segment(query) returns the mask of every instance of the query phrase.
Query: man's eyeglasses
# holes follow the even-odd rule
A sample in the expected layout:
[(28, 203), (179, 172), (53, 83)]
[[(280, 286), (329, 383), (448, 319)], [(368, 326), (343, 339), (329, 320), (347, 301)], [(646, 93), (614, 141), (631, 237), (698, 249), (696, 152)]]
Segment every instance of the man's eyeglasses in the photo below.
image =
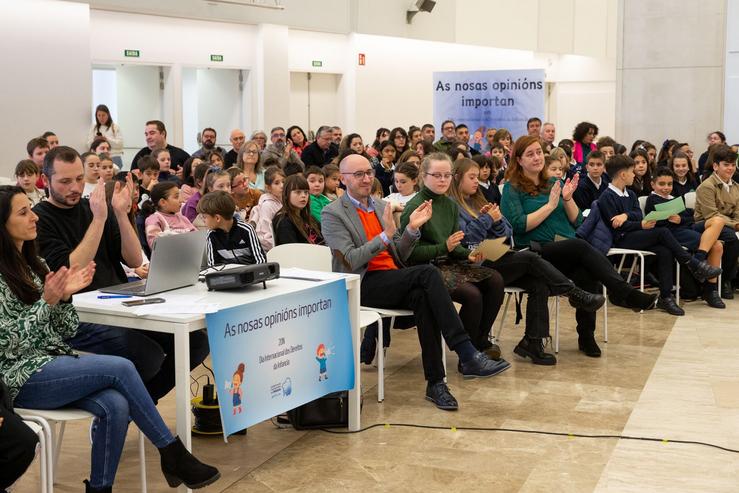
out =
[(437, 180), (442, 180), (440, 179), (449, 180), (454, 176), (450, 173), (425, 173), (425, 175), (430, 176)]
[(351, 173), (346, 172), (340, 174), (344, 175), (351, 175), (357, 180), (361, 180), (366, 177), (373, 178), (375, 177), (375, 170), (373, 169), (369, 169), (364, 171), (359, 171)]

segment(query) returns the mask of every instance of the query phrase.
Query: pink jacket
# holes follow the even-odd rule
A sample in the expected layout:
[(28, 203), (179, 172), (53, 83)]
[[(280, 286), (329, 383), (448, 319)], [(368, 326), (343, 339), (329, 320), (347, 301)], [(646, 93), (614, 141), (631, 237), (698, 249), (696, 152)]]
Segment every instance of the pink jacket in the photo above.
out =
[[(579, 164), (584, 162), (583, 155), (583, 150), (581, 142), (575, 140), (573, 151), (573, 159)], [(591, 152), (597, 150), (597, 146), (591, 142), (590, 146)]]
[(178, 234), (197, 230), (186, 216), (179, 212), (172, 214), (163, 213), (158, 211), (147, 217), (145, 224), (145, 229), (148, 246), (152, 248), (156, 238), (161, 235), (166, 234)]
[(272, 222), (276, 214), (282, 207), (281, 201), (271, 193), (265, 192), (260, 197), (257, 205), (251, 209), (249, 220), (255, 227), (259, 241), (265, 253), (274, 247), (274, 240)]

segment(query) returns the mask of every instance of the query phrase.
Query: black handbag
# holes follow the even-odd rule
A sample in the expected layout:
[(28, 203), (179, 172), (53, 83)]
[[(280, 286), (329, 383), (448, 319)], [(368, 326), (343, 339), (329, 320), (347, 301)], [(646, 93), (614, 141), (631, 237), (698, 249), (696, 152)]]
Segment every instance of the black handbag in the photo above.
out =
[(334, 428), (348, 427), (348, 390), (332, 393), (293, 409), (287, 412), (288, 419), (291, 425), (296, 429), (301, 430), (305, 429)]

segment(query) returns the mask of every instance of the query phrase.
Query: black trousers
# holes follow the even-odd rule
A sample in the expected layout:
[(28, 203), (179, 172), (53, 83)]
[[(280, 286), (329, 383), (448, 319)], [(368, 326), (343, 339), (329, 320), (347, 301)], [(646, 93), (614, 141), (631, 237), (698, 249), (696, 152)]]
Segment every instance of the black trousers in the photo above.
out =
[(420, 265), (396, 270), (366, 272), (362, 279), (360, 300), (362, 305), (383, 308), (409, 309), (414, 312), (420, 344), (425, 378), (430, 382), (441, 381), (445, 376), (442, 360), (441, 335), (453, 351), (459, 344), (469, 340), (439, 272), (433, 265)]
[(550, 296), (557, 296), (568, 292), (574, 287), (574, 283), (547, 261), (537, 254), (531, 251), (521, 251), (517, 252), (510, 252), (493, 262), (487, 261), (483, 264), (499, 272), (503, 279), (505, 286), (517, 287), (525, 290), (527, 294), (526, 323), (525, 333), (531, 338), (539, 339), (549, 337), (549, 317), (548, 300)]
[[(610, 294), (622, 300), (633, 290), (615, 270), (609, 260), (585, 241), (581, 239), (570, 239), (540, 245), (542, 258), (550, 263), (583, 290), (596, 294), (602, 290), (601, 284), (607, 287)], [(577, 329), (578, 333), (591, 333), (595, 331), (596, 313), (577, 309), (576, 314)]]
[(684, 250), (667, 228), (661, 227), (656, 227), (652, 229), (629, 232), (615, 242), (616, 247), (650, 251), (656, 254), (657, 274), (660, 287), (660, 297), (670, 297), (674, 281), (673, 264), (675, 259), (682, 264), (688, 263), (692, 257), (690, 253)]
[(489, 340), (489, 335), (504, 298), (504, 282), (502, 277), (497, 271), (486, 279), (476, 282), (465, 282), (450, 292), (451, 299), (461, 305), (459, 316), (465, 330), (468, 334), (473, 345), (480, 352), (493, 345)]
[(18, 478), (23, 475), (34, 458), (38, 437), (19, 417), (0, 404), (0, 417), (4, 418), (0, 429), (0, 492), (4, 492), (6, 488), (15, 483)]

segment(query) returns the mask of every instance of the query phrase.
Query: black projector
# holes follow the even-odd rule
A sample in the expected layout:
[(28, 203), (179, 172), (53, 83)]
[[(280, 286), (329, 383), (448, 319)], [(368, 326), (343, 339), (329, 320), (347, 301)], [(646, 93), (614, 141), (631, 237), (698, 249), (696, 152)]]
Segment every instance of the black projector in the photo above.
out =
[(224, 290), (240, 288), (258, 283), (262, 283), (266, 290), (266, 281), (279, 278), (279, 264), (275, 262), (266, 263), (227, 268), (221, 271), (211, 272), (205, 275), (205, 280), (208, 290)]

